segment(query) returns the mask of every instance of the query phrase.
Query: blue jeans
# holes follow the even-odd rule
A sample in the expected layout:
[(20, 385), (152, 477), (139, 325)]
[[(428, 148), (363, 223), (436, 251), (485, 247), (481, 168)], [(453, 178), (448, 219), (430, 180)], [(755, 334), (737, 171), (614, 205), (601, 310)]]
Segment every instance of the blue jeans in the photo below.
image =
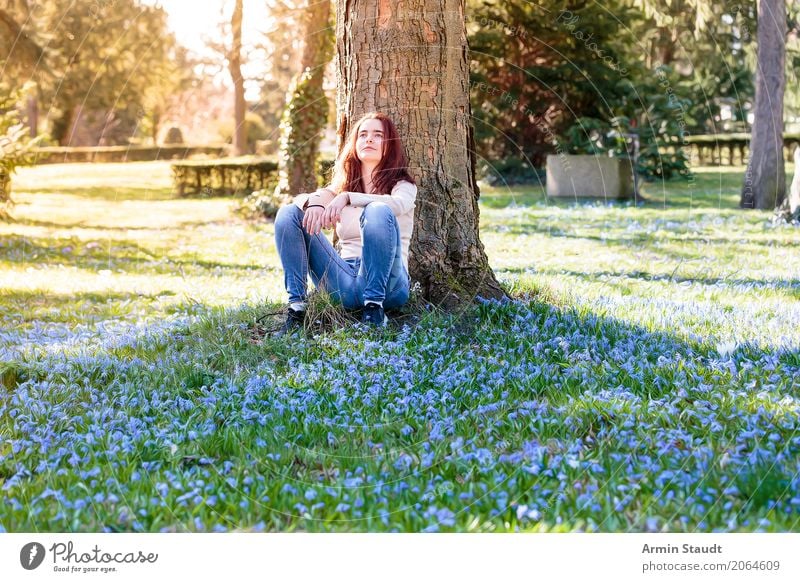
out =
[(402, 249), (398, 223), (391, 209), (385, 203), (373, 202), (364, 207), (360, 219), (360, 226), (362, 241), (362, 258), (342, 259), (325, 234), (309, 235), (302, 226), (303, 211), (293, 204), (282, 207), (277, 214), (274, 224), (277, 250), (284, 270), (285, 284), (290, 303), (303, 302), (307, 300), (307, 279), (309, 272), (316, 287), (327, 291), (334, 300), (349, 309), (361, 308), (368, 301), (381, 302), (386, 310), (404, 305), (409, 298), (409, 277), (402, 259)]

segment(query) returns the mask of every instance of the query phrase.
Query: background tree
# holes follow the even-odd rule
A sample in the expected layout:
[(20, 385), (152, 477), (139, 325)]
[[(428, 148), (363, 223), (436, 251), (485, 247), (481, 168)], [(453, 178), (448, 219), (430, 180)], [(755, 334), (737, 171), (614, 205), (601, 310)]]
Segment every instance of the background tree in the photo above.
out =
[[(522, 172), (521, 167), (543, 167), (546, 155), (560, 145), (566, 146), (566, 131), (580, 119), (606, 120), (605, 125), (610, 127), (610, 120), (618, 115), (630, 92), (624, 81), (634, 75), (629, 36), (622, 23), (630, 23), (637, 13), (634, 9), (614, 0), (609, 4), (586, 3), (580, 7), (567, 10), (562, 0), (544, 0), (540, 2), (512, 2), (469, 0), (468, 24), (472, 75), (471, 82), (478, 153), (487, 165), (507, 175)], [(587, 45), (598, 47), (597, 51), (588, 50)]]
[(331, 19), (331, 5), (329, 0), (309, 0), (305, 18), (305, 45), (302, 58), (302, 71), (293, 81), (284, 115), (281, 124), (281, 140), (279, 161), (280, 169), (279, 189), (285, 194), (293, 196), (301, 192), (314, 191), (318, 186), (317, 160), (321, 138), (327, 123), (329, 105), (323, 87), (326, 66), (331, 59), (334, 37)]
[(395, 120), (406, 145), (411, 171), (417, 180), (418, 192), (415, 226), (410, 253), (411, 278), (420, 283), (426, 297), (449, 308), (478, 296), (499, 297), (505, 295), (491, 269), (479, 236), (478, 188), (475, 176), (475, 156), (469, 95), (469, 62), (465, 23), (465, 0), (410, 0), (400, 4), (362, 0), (338, 1), (336, 22), (339, 81), (337, 96), (338, 133), (340, 144), (357, 118), (367, 111), (384, 111)]
[(755, 116), (750, 145), (750, 157), (739, 204), (743, 208), (770, 209), (778, 207), (785, 198), (785, 172), (783, 154), (783, 103), (786, 73), (785, 68), (787, 24), (787, 13), (785, 0), (758, 0), (758, 65), (756, 73)]
[(29, 24), (30, 10), (26, 0), (7, 0), (4, 4), (0, 3), (0, 55), (3, 59), (3, 65), (6, 73), (13, 71), (17, 72), (25, 68), (34, 67), (42, 56), (42, 47), (35, 41)]
[(142, 116), (140, 122), (140, 132), (155, 144), (158, 140), (162, 125), (170, 113), (181, 107), (181, 100), (187, 91), (201, 91), (201, 82), (194, 71), (195, 61), (185, 47), (176, 44), (169, 47), (169, 58), (153, 63), (158, 74), (154, 75), (151, 83), (146, 88), (142, 97)]
[[(27, 0), (6, 0), (4, 5), (0, 4), (0, 56), (5, 60), (0, 74), (0, 78), (9, 75), (22, 79), (31, 76), (31, 71), (46, 71), (45, 52), (42, 48), (40, 40), (36, 38), (36, 34), (31, 17), (31, 12)], [(38, 101), (40, 91), (38, 86), (34, 85), (27, 93), (27, 121), (31, 139), (38, 135)], [(24, 82), (20, 81), (18, 85)]]
[(627, 0), (627, 3), (641, 10), (644, 27), (636, 27), (640, 42), (646, 46), (646, 66), (651, 69), (661, 65), (670, 66), (682, 57), (683, 47), (694, 44), (713, 16), (712, 3), (707, 0)]
[(791, 118), (795, 121), (791, 133), (800, 133), (800, 1), (788, 4), (789, 17), (786, 49), (787, 71), (784, 108), (787, 120)]
[(255, 49), (261, 53), (261, 59), (266, 65), (265, 75), (257, 80), (260, 92), (260, 101), (253, 105), (253, 109), (264, 121), (266, 127), (270, 129), (267, 147), (268, 153), (275, 153), (279, 150), (280, 132), (279, 128), (287, 103), (287, 92), (296, 76), (302, 70), (298, 68), (305, 46), (304, 40), (305, 32), (303, 25), (307, 1), (268, 0), (272, 24), (263, 34), (263, 40)]
[[(644, 47), (646, 69), (653, 70), (660, 66), (669, 67), (678, 83), (688, 84), (689, 106), (691, 122), (686, 126), (694, 133), (717, 133), (734, 130), (747, 131), (747, 108), (753, 99), (752, 62), (755, 54), (751, 34), (755, 30), (756, 5), (754, 1), (713, 4), (704, 0), (628, 0), (632, 5), (641, 9), (643, 18), (630, 29), (639, 47)], [(721, 110), (725, 105), (731, 118), (728, 123), (722, 124)]]
[(688, 174), (688, 155), (678, 146), (683, 128), (693, 121), (689, 96), (692, 92), (670, 67), (661, 65), (652, 71), (646, 68), (640, 57), (648, 45), (641, 42), (637, 33), (645, 19), (641, 9), (619, 0), (602, 3), (585, 3), (566, 9), (560, 0), (545, 0), (535, 3), (512, 3), (471, 0), (469, 17), (472, 70), (472, 99), (475, 111), (478, 152), (482, 160), (481, 175), (491, 181), (509, 182), (535, 179), (545, 164), (546, 155), (559, 151), (577, 154), (604, 154), (609, 150), (621, 156), (627, 155), (631, 136), (638, 136), (641, 146), (637, 171), (649, 180)]
[[(29, 85), (20, 89), (12, 88), (0, 78), (0, 220), (8, 218), (11, 201), (11, 178), (16, 167), (27, 164), (31, 162), (31, 148), (39, 141), (30, 139), (27, 129), (21, 121), (17, 104), (22, 100), (24, 89), (30, 89)], [(0, 61), (0, 71), (5, 64), (2, 60)]]
[(164, 63), (174, 58), (177, 44), (173, 35), (168, 29), (166, 13), (160, 8), (141, 5), (134, 0), (116, 0), (112, 3), (78, 0), (65, 5), (50, 2), (31, 4), (29, 21), (40, 36), (48, 40), (43, 45), (47, 67), (34, 67), (32, 74), (40, 90), (40, 100), (47, 118), (51, 137), (63, 145), (86, 145), (126, 143), (137, 134), (145, 111), (145, 93), (162, 78)]
[(231, 45), (228, 57), (228, 65), (234, 89), (234, 116), (233, 149), (234, 155), (244, 155), (247, 151), (247, 132), (245, 115), (246, 111), (246, 106), (244, 88), (244, 78), (242, 74), (242, 33), (243, 11), (243, 0), (235, 0), (231, 21)]

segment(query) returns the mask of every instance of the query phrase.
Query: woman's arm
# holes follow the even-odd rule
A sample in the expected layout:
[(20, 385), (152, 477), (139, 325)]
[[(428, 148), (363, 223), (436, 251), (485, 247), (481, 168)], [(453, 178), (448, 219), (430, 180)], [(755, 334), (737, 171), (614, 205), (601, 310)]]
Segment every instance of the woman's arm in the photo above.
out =
[(348, 192), (349, 196), (350, 205), (357, 207), (362, 207), (372, 202), (381, 202), (387, 204), (397, 217), (413, 210), (415, 206), (415, 202), (417, 191), (416, 185), (409, 182), (402, 181), (396, 184), (390, 195), (384, 195), (368, 194), (356, 192)]
[(318, 190), (312, 193), (301, 193), (296, 196), (293, 201), (301, 210), (306, 210), (309, 205), (315, 205), (326, 206), (334, 199), (335, 195), (329, 184), (327, 187), (318, 189)]

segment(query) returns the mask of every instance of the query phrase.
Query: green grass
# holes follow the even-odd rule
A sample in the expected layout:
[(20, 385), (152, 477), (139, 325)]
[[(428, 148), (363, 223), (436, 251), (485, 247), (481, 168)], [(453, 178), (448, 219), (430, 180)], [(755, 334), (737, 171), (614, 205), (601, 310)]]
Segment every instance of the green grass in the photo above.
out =
[(269, 222), (248, 223), (235, 216), (231, 199), (175, 200), (170, 192), (168, 163), (45, 166), (21, 170), (15, 178), (15, 221), (0, 225), (0, 482), (6, 497), (0, 527), (8, 531), (195, 531), (199, 530), (418, 531), (431, 527), (444, 531), (798, 531), (800, 504), (797, 459), (800, 449), (800, 323), (797, 228), (770, 226), (768, 213), (736, 209), (743, 169), (699, 169), (691, 183), (645, 184), (646, 204), (548, 201), (539, 187), (482, 188), (481, 235), (494, 270), (518, 300), (508, 305), (481, 304), (457, 314), (428, 313), (412, 325), (377, 336), (351, 326), (290, 343), (262, 337), (267, 314), (283, 305), (282, 275)]

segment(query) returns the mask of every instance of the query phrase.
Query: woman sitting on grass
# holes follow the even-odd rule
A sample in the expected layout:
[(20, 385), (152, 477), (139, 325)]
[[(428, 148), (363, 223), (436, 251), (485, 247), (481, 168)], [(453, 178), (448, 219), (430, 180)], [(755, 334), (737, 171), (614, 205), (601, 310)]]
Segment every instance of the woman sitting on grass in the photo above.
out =
[[(329, 293), (333, 300), (350, 309), (363, 308), (362, 322), (380, 327), (386, 324), (384, 309), (397, 308), (405, 303), (409, 296), (408, 250), (413, 228), (416, 186), (407, 169), (408, 161), (394, 123), (384, 113), (367, 113), (356, 123), (336, 161), (331, 185), (310, 194), (299, 194), (292, 203), (280, 209), (275, 220), (276, 245), (283, 266), (289, 302), (287, 318), (277, 335), (284, 335), (302, 327), (304, 323), (307, 297), (307, 278), (309, 271), (315, 285)], [(341, 257), (321, 229), (334, 227), (341, 242)]]

